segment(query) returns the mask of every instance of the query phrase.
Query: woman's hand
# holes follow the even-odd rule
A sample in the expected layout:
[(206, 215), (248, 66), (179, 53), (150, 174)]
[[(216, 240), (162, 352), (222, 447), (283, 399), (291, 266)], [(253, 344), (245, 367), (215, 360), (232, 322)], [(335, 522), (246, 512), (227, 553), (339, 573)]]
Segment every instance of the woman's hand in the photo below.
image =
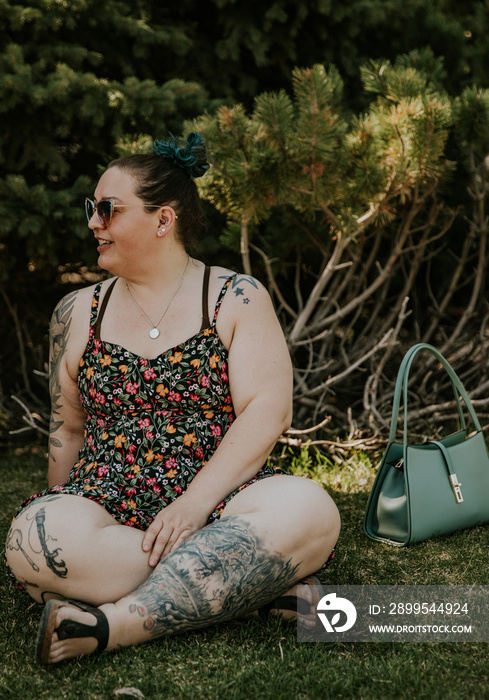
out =
[(202, 506), (185, 493), (160, 511), (146, 531), (142, 544), (143, 551), (149, 552), (149, 565), (153, 567), (157, 565), (160, 560), (172, 552), (178, 547), (191, 535), (206, 525), (209, 515), (208, 507), (204, 510)]

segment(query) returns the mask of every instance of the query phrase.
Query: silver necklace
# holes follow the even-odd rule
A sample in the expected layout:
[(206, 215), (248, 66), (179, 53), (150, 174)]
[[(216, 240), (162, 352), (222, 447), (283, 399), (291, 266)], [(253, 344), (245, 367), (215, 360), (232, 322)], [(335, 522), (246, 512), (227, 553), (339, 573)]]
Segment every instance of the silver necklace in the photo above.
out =
[(185, 275), (187, 271), (190, 259), (190, 256), (187, 257), (187, 263), (178, 285), (176, 289), (157, 323), (153, 323), (148, 316), (141, 307), (134, 297), (126, 281), (126, 288), (132, 300), (139, 310), (143, 315), (150, 325), (151, 329), (149, 332), (149, 337), (152, 339), (156, 339), (160, 336), (160, 332), (158, 327), (161, 322), (182, 285)]

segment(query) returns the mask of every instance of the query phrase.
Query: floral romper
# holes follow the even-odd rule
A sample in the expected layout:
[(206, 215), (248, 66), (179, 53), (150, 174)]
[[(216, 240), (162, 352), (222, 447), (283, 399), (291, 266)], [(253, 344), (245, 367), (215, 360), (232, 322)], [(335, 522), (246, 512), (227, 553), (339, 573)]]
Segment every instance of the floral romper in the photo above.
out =
[[(100, 305), (101, 282), (95, 287), (91, 310), (89, 338), (79, 366), (78, 381), (81, 402), (87, 413), (84, 435), (84, 444), (66, 482), (33, 495), (24, 502), (18, 512), (37, 498), (53, 493), (68, 494), (89, 498), (100, 504), (120, 523), (143, 530), (149, 526), (158, 512), (184, 492), (194, 477), (212, 456), (235, 418), (227, 371), (227, 351), (216, 331), (216, 323), (222, 300), (235, 275), (225, 281), (218, 297), (212, 321), (208, 318), (208, 287), (210, 268), (206, 267), (202, 295), (202, 325), (199, 332), (187, 340), (153, 359), (145, 359), (118, 345), (100, 340), (100, 329), (104, 313), (117, 278), (108, 289)], [(209, 518), (208, 524), (218, 519), (228, 501), (240, 490), (261, 479), (286, 472), (265, 464), (253, 478), (234, 491), (217, 506)], [(24, 588), (9, 570), (17, 588)]]
[[(188, 340), (152, 359), (144, 359), (120, 346), (100, 340), (101, 322), (116, 279), (108, 290), (99, 308), (101, 283), (96, 286), (93, 296), (88, 343), (80, 362), (78, 381), (81, 402), (87, 413), (83, 447), (66, 483), (55, 486), (29, 498), (22, 507), (41, 496), (54, 493), (70, 494), (89, 498), (101, 504), (118, 522), (145, 530), (160, 510), (184, 492), (194, 477), (212, 456), (235, 417), (230, 391), (227, 370), (227, 351), (216, 331), (216, 322), (223, 298), (234, 276), (228, 278), (221, 289), (211, 323), (208, 317), (208, 285), (210, 269), (206, 267), (202, 298), (203, 317), (201, 330)], [(284, 472), (265, 464), (252, 479), (228, 496), (212, 513), (208, 522), (218, 519), (226, 503), (241, 489), (260, 479)]]

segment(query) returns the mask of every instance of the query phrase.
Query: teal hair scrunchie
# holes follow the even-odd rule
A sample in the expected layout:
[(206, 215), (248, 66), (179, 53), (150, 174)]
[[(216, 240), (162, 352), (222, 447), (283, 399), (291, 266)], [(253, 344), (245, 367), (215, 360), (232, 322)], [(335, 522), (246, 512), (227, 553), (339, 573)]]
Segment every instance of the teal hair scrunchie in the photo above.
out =
[(205, 145), (200, 135), (194, 132), (188, 134), (185, 147), (180, 147), (174, 137), (168, 141), (161, 141), (155, 140), (153, 150), (156, 154), (169, 159), (178, 166), (183, 168), (189, 173), (190, 177), (195, 178), (203, 176), (209, 168), (209, 164), (206, 161), (206, 156)]

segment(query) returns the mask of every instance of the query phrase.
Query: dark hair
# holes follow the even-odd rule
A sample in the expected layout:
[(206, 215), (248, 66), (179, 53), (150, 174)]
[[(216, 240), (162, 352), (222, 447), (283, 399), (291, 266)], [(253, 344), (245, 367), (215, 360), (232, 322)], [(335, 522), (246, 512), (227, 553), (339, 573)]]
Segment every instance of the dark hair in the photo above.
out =
[(193, 178), (204, 174), (209, 167), (204, 144), (197, 134), (190, 134), (187, 139), (187, 148), (179, 148), (176, 141), (161, 142), (155, 141), (155, 154), (136, 154), (123, 157), (109, 163), (108, 168), (115, 167), (128, 171), (136, 181), (136, 194), (146, 205), (170, 205), (178, 216), (177, 227), (177, 235), (186, 249), (194, 246), (204, 225), (204, 218), (201, 200)]

